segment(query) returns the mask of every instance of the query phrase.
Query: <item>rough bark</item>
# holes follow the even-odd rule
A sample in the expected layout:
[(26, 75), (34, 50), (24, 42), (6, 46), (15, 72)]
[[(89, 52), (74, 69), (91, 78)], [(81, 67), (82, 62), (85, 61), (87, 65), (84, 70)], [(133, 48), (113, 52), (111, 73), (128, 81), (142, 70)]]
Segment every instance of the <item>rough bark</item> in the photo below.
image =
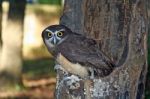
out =
[(64, 7), (64, 12), (61, 18), (60, 24), (63, 24), (69, 27), (73, 31), (84, 34), (85, 36), (90, 37), (97, 40), (101, 50), (106, 53), (106, 55), (112, 59), (116, 65), (115, 71), (108, 76), (103, 78), (95, 79), (97, 78), (91, 79), (80, 79), (79, 77), (70, 74), (66, 71), (62, 69), (56, 64), (57, 74), (57, 80), (56, 93), (55, 95), (56, 99), (144, 99), (145, 79), (147, 71), (147, 60), (146, 62), (147, 54), (147, 47), (146, 43), (147, 33), (147, 18), (146, 5), (145, 7), (146, 1), (144, 0), (66, 0)]
[(8, 88), (15, 87), (14, 85), (17, 83), (21, 82), (20, 81), (22, 69), (22, 51), (23, 33), (23, 27), (24, 15), (26, 0), (10, 0), (9, 3), (10, 3), (9, 8), (7, 23), (6, 27), (5, 27), (3, 32), (2, 34), (2, 38), (3, 42), (2, 51), (0, 67), (0, 90), (4, 90)]

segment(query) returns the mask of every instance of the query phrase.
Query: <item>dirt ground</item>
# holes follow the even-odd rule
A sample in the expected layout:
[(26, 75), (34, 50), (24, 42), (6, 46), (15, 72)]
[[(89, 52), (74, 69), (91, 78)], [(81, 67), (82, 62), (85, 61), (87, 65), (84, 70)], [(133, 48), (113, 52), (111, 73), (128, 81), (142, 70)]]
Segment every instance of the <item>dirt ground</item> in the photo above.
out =
[(19, 92), (0, 92), (0, 99), (54, 99), (55, 81), (56, 82), (55, 78), (44, 78), (46, 79), (42, 78), (44, 79), (34, 80), (30, 80), (24, 79), (23, 81), (25, 89), (26, 90), (23, 90)]

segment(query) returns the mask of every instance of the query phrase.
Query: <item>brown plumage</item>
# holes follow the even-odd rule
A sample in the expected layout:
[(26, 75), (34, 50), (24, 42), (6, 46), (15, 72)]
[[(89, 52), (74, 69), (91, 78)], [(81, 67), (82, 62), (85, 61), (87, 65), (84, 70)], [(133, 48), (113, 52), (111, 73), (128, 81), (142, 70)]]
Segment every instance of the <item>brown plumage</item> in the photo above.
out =
[[(113, 70), (115, 66), (114, 65), (111, 60), (107, 57), (105, 55), (103, 52), (101, 52), (97, 46), (96, 41), (92, 39), (88, 38), (87, 38), (84, 36), (83, 35), (72, 32), (70, 29), (65, 26), (61, 25), (54, 25), (45, 29), (42, 33), (43, 40), (49, 51), (49, 52), (53, 54), (56, 59), (56, 61), (60, 54), (68, 61), (73, 64), (78, 64), (83, 67), (84, 67), (88, 74), (86, 72), (86, 76), (89, 76), (90, 76), (93, 72), (94, 76), (100, 77), (103, 77), (109, 75)], [(57, 34), (57, 31), (62, 30), (61, 32), (63, 32), (63, 36), (59, 38), (58, 39), (58, 43), (53, 45), (53, 44), (50, 43), (53, 41), (49, 40), (51, 38), (47, 38), (48, 30), (54, 33), (55, 34)], [(74, 65), (70, 68), (75, 70), (76, 69), (75, 65)], [(75, 72), (71, 72), (72, 70), (70, 72), (74, 74), (78, 75), (82, 75)], [(65, 68), (69, 68), (69, 66), (67, 67), (63, 67)], [(60, 63), (61, 63), (62, 66), (62, 62), (57, 62)], [(63, 61), (62, 59), (61, 61)]]

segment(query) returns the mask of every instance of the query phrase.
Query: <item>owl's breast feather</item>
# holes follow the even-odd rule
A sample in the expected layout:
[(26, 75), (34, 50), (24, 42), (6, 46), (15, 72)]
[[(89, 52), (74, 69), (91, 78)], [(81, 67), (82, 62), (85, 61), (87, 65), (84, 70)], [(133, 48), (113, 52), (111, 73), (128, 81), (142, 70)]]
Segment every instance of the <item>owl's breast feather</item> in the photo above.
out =
[(70, 62), (68, 59), (66, 59), (61, 53), (57, 55), (59, 56), (56, 57), (56, 61), (68, 72), (73, 74), (78, 75), (82, 78), (84, 78), (88, 76), (88, 72), (86, 68), (87, 67), (82, 66), (78, 63), (74, 63), (76, 64)]

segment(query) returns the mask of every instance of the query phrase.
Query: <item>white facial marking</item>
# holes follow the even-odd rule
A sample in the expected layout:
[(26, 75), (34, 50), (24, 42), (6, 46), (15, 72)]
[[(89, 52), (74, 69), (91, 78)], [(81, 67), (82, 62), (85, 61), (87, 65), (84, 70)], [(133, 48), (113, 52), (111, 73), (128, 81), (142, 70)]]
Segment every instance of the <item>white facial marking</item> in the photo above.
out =
[[(63, 38), (62, 38), (57, 35), (58, 32), (64, 31), (64, 29), (57, 30), (53, 32), (53, 31), (49, 30), (49, 29), (46, 29), (45, 31), (52, 33), (52, 37), (49, 38), (48, 40), (45, 40), (45, 42), (47, 45), (49, 45), (49, 48), (55, 47), (55, 45), (57, 45), (59, 44), (67, 38), (67, 36)], [(52, 43), (52, 42), (54, 42)], [(53, 44), (54, 43), (54, 44)], [(56, 44), (57, 43), (57, 44)]]
[(57, 42), (57, 37), (54, 36), (53, 38), (54, 44), (55, 46)]
[(51, 30), (47, 29), (45, 31), (53, 33)]

